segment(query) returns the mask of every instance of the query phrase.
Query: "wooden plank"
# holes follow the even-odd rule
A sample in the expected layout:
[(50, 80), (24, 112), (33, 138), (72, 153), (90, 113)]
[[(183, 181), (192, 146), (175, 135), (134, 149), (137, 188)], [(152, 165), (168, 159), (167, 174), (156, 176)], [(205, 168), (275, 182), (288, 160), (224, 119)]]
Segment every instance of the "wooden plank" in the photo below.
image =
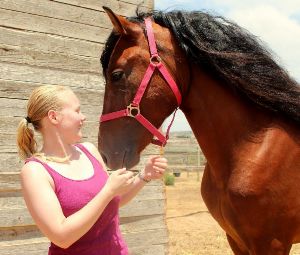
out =
[[(12, 116), (16, 117), (25, 116), (26, 110), (26, 105), (27, 101), (25, 100), (14, 99), (0, 98), (0, 116)], [(0, 141), (2, 141), (4, 146), (5, 138), (3, 137), (1, 137)], [(8, 138), (8, 134), (4, 134), (2, 135), (7, 135)], [(9, 138), (12, 139), (12, 138), (13, 137)], [(1, 152), (1, 148), (0, 150)]]
[[(31, 92), (36, 88), (47, 84), (20, 81), (4, 80), (0, 78), (0, 97), (4, 100), (9, 99), (13, 99), (28, 100)], [(100, 114), (100, 110), (102, 110), (103, 98), (104, 91), (102, 86), (99, 86), (99, 88), (91, 88), (77, 87), (72, 85), (68, 87), (70, 87), (78, 97), (82, 105), (87, 105), (96, 106), (94, 113)]]
[[(122, 207), (120, 211), (120, 217), (130, 217), (156, 215), (163, 215), (164, 213), (163, 206), (164, 208), (164, 200), (146, 200), (142, 201), (131, 201), (130, 206)], [(34, 225), (34, 222), (26, 208), (0, 208), (0, 227), (3, 228), (20, 227), (30, 225)]]
[[(7, 116), (9, 117), (4, 117), (0, 119), (0, 133), (12, 133), (10, 134), (16, 133), (16, 130), (20, 120), (21, 119), (13, 117), (11, 116)], [(0, 95), (1, 97), (1, 93), (0, 91)], [(1, 87), (1, 82), (0, 85)]]
[(0, 254), (3, 255), (22, 255), (26, 254), (35, 255), (43, 255), (47, 254), (49, 243), (48, 239), (43, 237), (38, 237), (40, 238), (33, 238), (21, 240), (15, 240), (4, 242), (0, 242)]
[(43, 236), (39, 230), (38, 229), (36, 225), (26, 225), (28, 226), (14, 227), (4, 228), (0, 228), (0, 247), (2, 242), (13, 241), (24, 239), (32, 238), (36, 238), (41, 237)]
[[(122, 233), (126, 233), (141, 232), (151, 230), (151, 231), (165, 229), (165, 215), (152, 215), (150, 216), (143, 216), (137, 217), (121, 218), (120, 228)], [(25, 226), (20, 226), (0, 227), (0, 242), (5, 241), (10, 241), (18, 239), (25, 239), (38, 237), (42, 237), (43, 235), (39, 230), (36, 225), (23, 225)]]
[(144, 0), (146, 1), (138, 0), (122, 0), (122, 2), (130, 3), (135, 5), (137, 6), (141, 4), (144, 6), (148, 6), (151, 9), (155, 8), (154, 7), (154, 1), (152, 0)]
[[(43, 255), (47, 254), (49, 243), (48, 239), (43, 237), (38, 238), (34, 238), (22, 240), (17, 240), (5, 242), (0, 242), (0, 255), (22, 255), (26, 254), (35, 255)], [(134, 236), (124, 236), (125, 240), (129, 239), (129, 248), (130, 254), (137, 255), (154, 255), (152, 254), (161, 255), (166, 254), (166, 248), (164, 244), (157, 244), (151, 245), (150, 241), (154, 242), (153, 238), (163, 238), (164, 241), (167, 242), (167, 238), (164, 233), (157, 233), (149, 232), (142, 235), (141, 236), (146, 239), (140, 243), (145, 245), (141, 245), (137, 246), (139, 242), (134, 242)], [(149, 240), (149, 235), (150, 237), (155, 236)]]
[[(1, 156), (8, 154), (7, 158), (10, 159), (10, 157), (15, 157), (15, 159), (18, 163), (14, 169), (15, 170), (7, 171), (9, 172), (0, 171), (0, 192), (9, 191), (18, 191), (20, 190), (19, 179), (19, 171), (24, 163), (20, 160), (19, 160), (16, 153), (5, 153), (1, 152)], [(152, 181), (149, 183), (143, 188), (143, 192), (149, 188), (150, 189), (149, 187), (155, 186), (159, 186), (163, 185), (161, 180), (154, 180), (156, 181)], [(19, 165), (20, 167), (17, 166)]]
[[(111, 23), (104, 13), (102, 6), (103, 5), (107, 6), (111, 8), (117, 13), (124, 15), (133, 15), (138, 4), (143, 4), (140, 6), (147, 7), (142, 10), (152, 9), (153, 5), (152, 1), (106, 1), (102, 1), (100, 5), (99, 2), (88, 0), (90, 1), (85, 1), (78, 4), (74, 5), (74, 1), (45, 1), (41, 2), (40, 0), (2, 0), (0, 3), (0, 8), (8, 10), (17, 11), (41, 16), (54, 18), (62, 20), (71, 21), (78, 23), (108, 28), (111, 28)], [(73, 5), (68, 4), (64, 4), (65, 2), (72, 3)], [(99, 11), (103, 13), (99, 16)]]
[(21, 46), (13, 46), (0, 44), (0, 62), (4, 62), (21, 64), (25, 65), (41, 67), (46, 68), (58, 69), (70, 71), (84, 73), (93, 73), (101, 76), (101, 70), (99, 58), (95, 58), (79, 56), (72, 56), (65, 54), (49, 52), (42, 52)]
[[(15, 136), (16, 134), (16, 130), (20, 121), (21, 121), (22, 117), (17, 117), (7, 116), (3, 116), (5, 117), (1, 117), (0, 126), (0, 133), (4, 134), (2, 133), (12, 134), (12, 136)], [(98, 133), (99, 121), (96, 119), (92, 121), (85, 121), (83, 126), (82, 129), (84, 136), (90, 136), (88, 137), (95, 136), (97, 137)], [(3, 160), (1, 157), (1, 161), (3, 164)], [(1, 168), (3, 165), (2, 163)]]
[(127, 217), (121, 217), (120, 220), (120, 227), (123, 233), (124, 232), (140, 232), (144, 230), (149, 230), (164, 229), (165, 227), (165, 216), (163, 215), (151, 215), (149, 216), (145, 216), (131, 217), (125, 218)]
[(0, 192), (16, 191), (20, 191), (21, 187), (20, 186), (19, 172), (11, 172), (5, 173), (7, 172), (1, 172), (0, 175)]
[[(23, 198), (20, 191), (20, 180), (19, 172), (13, 173), (0, 173), (0, 180), (1, 180), (0, 184), (3, 184), (5, 180), (8, 186), (10, 182), (15, 185), (19, 189), (10, 190), (12, 191), (2, 189), (0, 192), (0, 208), (4, 209), (13, 209), (17, 208), (22, 209), (26, 208)], [(164, 200), (165, 198), (164, 192), (164, 188), (161, 184), (159, 185), (146, 185), (141, 192), (139, 192), (135, 198), (127, 205), (121, 208), (132, 207), (131, 203), (136, 202), (140, 203), (141, 201), (148, 200)], [(125, 214), (121, 217), (127, 217)], [(5, 187), (1, 185), (0, 187), (2, 188)], [(127, 222), (124, 218), (124, 222)]]
[(7, 228), (16, 226), (18, 227), (19, 226), (34, 225), (34, 221), (32, 220), (31, 216), (28, 212), (26, 208), (15, 208), (9, 209), (5, 208), (1, 208), (0, 211), (1, 218), (0, 219), (0, 227), (3, 228)]
[[(0, 112), (0, 116), (5, 116), (24, 117), (26, 114), (26, 110), (27, 100), (0, 98), (0, 108), (1, 108)], [(96, 106), (85, 104), (81, 104), (82, 111), (85, 115), (88, 121), (89, 120), (98, 120), (99, 118), (99, 113), (97, 112), (101, 112), (101, 106)]]
[(99, 43), (104, 43), (108, 35), (111, 31), (111, 29), (92, 26), (73, 22), (69, 21), (64, 21), (56, 19), (35, 15), (2, 9), (0, 7), (0, 26), (23, 30), (39, 32), (54, 35), (59, 35), (65, 37), (80, 39), (81, 40), (94, 42)]
[[(1, 153), (15, 153), (16, 157), (17, 156), (17, 152), (16, 137), (16, 133), (0, 133), (0, 149)], [(38, 134), (35, 134), (35, 138), (38, 143), (39, 145), (40, 143), (40, 138)], [(14, 171), (16, 171), (15, 169)]]
[[(11, 136), (9, 139), (10, 142), (15, 144), (17, 131), (17, 126), (18, 128), (19, 122), (25, 117), (23, 117), (2, 116), (4, 117), (1, 117), (2, 121), (0, 123), (0, 134), (4, 135)], [(83, 138), (90, 138), (97, 139), (98, 137), (98, 130), (99, 124), (97, 115), (93, 116), (95, 117), (93, 121), (89, 121), (89, 120), (85, 121), (83, 126), (82, 127)], [(6, 145), (5, 144), (9, 141), (2, 140), (1, 142), (0, 140), (1, 147), (6, 147)], [(11, 160), (11, 158), (9, 159), (6, 158), (5, 160)], [(96, 146), (97, 144), (97, 140), (95, 144)], [(1, 154), (4, 151), (0, 151)], [(5, 159), (2, 159), (2, 163), (3, 161)], [(3, 164), (0, 166), (3, 167)], [(12, 152), (16, 152), (15, 150)]]
[[(0, 227), (24, 226), (29, 225), (35, 225), (28, 211), (27, 210), (22, 197), (12, 198), (3, 198), (2, 196), (1, 201), (2, 206), (0, 209)], [(142, 200), (137, 197), (127, 205), (120, 209), (120, 217), (131, 217), (155, 215), (164, 215), (164, 199), (154, 199)], [(17, 205), (15, 201), (20, 201)]]
[(139, 245), (142, 246), (146, 247), (154, 245), (160, 245), (168, 242), (168, 237), (167, 230), (165, 229), (160, 229), (156, 230), (148, 230), (140, 232), (124, 233), (122, 233), (123, 236), (125, 240), (129, 247), (134, 247)]
[(154, 255), (152, 254), (159, 255), (163, 255), (168, 254), (168, 251), (167, 244), (164, 244), (160, 245), (153, 245), (149, 246), (133, 247), (129, 247), (130, 254), (135, 255)]
[(98, 90), (104, 90), (104, 79), (100, 75), (69, 72), (61, 70), (57, 70), (42, 68), (35, 67), (10, 63), (1, 63), (0, 76), (2, 80), (11, 81), (19, 81), (31, 83), (36, 83), (44, 85), (49, 84), (60, 85), (64, 85), (72, 87), (82, 88), (86, 88)]
[[(130, 204), (134, 201), (138, 202), (146, 200), (162, 200), (165, 198), (164, 191), (164, 187), (161, 185), (146, 185), (141, 192), (139, 192), (132, 202), (125, 206), (126, 207), (133, 206)], [(0, 196), (0, 208), (12, 209), (19, 208), (24, 209), (26, 206), (23, 199), (21, 192), (15, 192), (17, 191), (11, 192), (5, 192), (1, 189)], [(19, 183), (20, 182), (19, 173), (17, 172), (15, 173), (2, 173), (0, 174), (0, 178), (6, 178), (7, 182)], [(129, 222), (125, 220), (124, 218), (124, 222)]]
[(29, 49), (35, 49), (36, 51), (58, 53), (72, 56), (74, 55), (99, 58), (102, 51), (103, 45), (99, 43), (90, 42), (81, 40), (54, 35), (45, 34), (37, 32), (29, 31), (16, 30), (11, 28), (0, 27), (0, 32), (1, 36), (0, 39), (0, 44), (7, 45), (23, 47)]
[[(12, 134), (0, 133), (0, 149), (1, 153), (17, 153), (16, 137), (15, 133)], [(89, 137), (83, 136), (82, 141), (83, 142), (87, 141), (91, 141), (93, 144), (97, 144), (97, 137)], [(41, 144), (41, 140), (38, 134), (39, 133), (35, 133), (35, 138), (39, 146)]]
[(120, 209), (120, 213), (121, 217), (126, 217), (145, 216), (151, 215), (158, 214), (156, 215), (164, 214), (165, 210), (164, 200), (163, 199), (159, 200), (140, 200), (134, 199), (134, 200), (130, 202), (131, 203), (121, 208)]
[[(100, 14), (99, 11), (94, 10), (85, 8), (82, 8), (78, 6), (67, 5), (63, 4), (53, 1), (29, 0), (0, 0), (0, 8), (8, 10), (16, 11), (31, 14), (47, 17), (79, 23), (102, 27), (111, 28), (111, 24), (104, 13)], [(131, 5), (130, 3), (126, 5)]]
[(120, 1), (102, 0), (100, 5), (98, 0), (91, 0), (87, 1), (83, 0), (55, 0), (56, 2), (65, 3), (71, 5), (83, 7), (94, 10), (103, 11), (102, 6), (105, 6), (110, 8), (116, 13), (120, 15), (127, 16), (136, 16), (135, 13), (138, 4), (142, 4), (141, 5), (143, 11), (148, 11), (153, 9), (154, 4), (153, 0), (145, 0), (147, 1), (140, 0)]
[(2, 187), (6, 187), (6, 184), (3, 182), (6, 180), (1, 181), (1, 173), (4, 172), (8, 173), (12, 173), (16, 172), (20, 170), (23, 164), (23, 163), (19, 158), (16, 151), (14, 152), (5, 152), (1, 151), (0, 154), (1, 159), (0, 178), (0, 191)]

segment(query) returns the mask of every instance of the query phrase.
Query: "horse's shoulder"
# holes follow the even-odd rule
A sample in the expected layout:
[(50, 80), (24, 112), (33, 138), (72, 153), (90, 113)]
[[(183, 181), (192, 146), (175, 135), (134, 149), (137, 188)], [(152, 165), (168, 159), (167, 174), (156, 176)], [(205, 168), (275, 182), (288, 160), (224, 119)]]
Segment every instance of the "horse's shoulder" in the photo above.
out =
[(245, 165), (233, 170), (227, 184), (227, 190), (229, 194), (235, 197), (258, 197), (263, 195), (272, 183), (275, 177), (274, 172), (267, 168), (261, 167), (254, 164), (251, 166)]

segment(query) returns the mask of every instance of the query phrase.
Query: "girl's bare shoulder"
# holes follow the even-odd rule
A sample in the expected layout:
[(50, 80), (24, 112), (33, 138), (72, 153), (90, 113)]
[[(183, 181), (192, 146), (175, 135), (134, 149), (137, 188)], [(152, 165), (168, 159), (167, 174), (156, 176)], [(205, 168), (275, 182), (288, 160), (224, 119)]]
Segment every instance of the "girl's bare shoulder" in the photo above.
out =
[(33, 181), (35, 180), (40, 182), (44, 182), (43, 181), (52, 183), (53, 182), (51, 176), (40, 162), (32, 161), (30, 161), (23, 165), (20, 172), (21, 180), (24, 181), (29, 180)]

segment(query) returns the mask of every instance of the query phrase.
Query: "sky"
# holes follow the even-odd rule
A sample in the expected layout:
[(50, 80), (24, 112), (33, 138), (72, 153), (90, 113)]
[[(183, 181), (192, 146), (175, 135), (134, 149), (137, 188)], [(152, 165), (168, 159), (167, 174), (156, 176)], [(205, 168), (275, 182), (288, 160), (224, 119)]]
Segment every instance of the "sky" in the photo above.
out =
[[(253, 34), (260, 38), (271, 52), (278, 63), (288, 71), (290, 75), (300, 83), (300, 0), (222, 0), (154, 0), (154, 9), (166, 11), (176, 9), (187, 10), (196, 10), (207, 11), (214, 14), (221, 15), (245, 28)], [(182, 112), (178, 110), (177, 116), (170, 131), (184, 131), (191, 130)], [(167, 126), (170, 121), (169, 117), (163, 126)]]

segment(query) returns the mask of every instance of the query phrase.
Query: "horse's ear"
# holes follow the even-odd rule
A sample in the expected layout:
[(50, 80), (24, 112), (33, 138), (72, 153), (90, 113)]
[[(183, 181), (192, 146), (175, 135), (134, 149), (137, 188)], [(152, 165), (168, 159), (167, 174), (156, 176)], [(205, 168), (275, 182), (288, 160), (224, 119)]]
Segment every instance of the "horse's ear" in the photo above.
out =
[(128, 22), (125, 18), (114, 13), (110, 8), (103, 6), (103, 8), (108, 15), (117, 33), (122, 34), (127, 34), (125, 27), (127, 27), (129, 24), (129, 20)]

